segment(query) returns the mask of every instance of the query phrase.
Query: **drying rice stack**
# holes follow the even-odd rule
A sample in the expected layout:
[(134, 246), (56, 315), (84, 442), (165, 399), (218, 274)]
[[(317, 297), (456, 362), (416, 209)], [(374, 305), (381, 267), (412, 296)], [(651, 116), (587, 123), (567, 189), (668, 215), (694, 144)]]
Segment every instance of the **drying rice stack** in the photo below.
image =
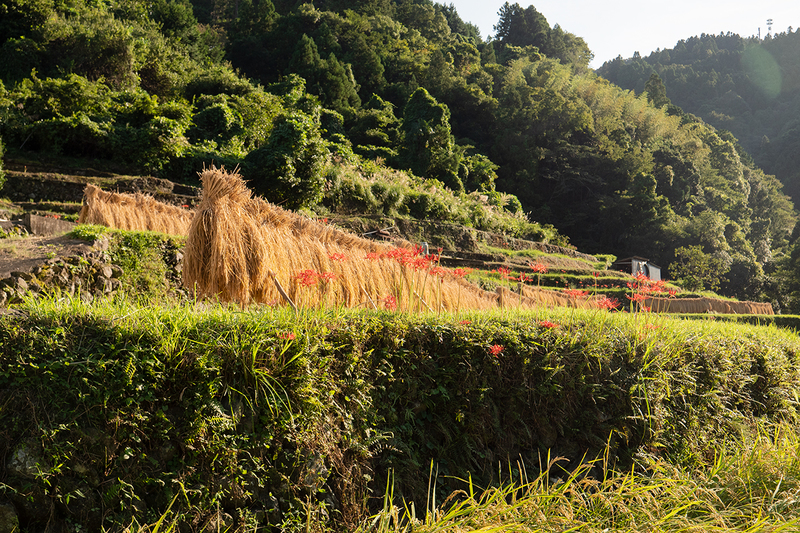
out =
[(646, 298), (641, 305), (651, 308), (654, 312), (677, 313), (708, 313), (731, 314), (756, 314), (773, 315), (774, 311), (770, 303), (754, 302), (747, 301), (741, 302), (702, 297), (697, 298), (682, 298), (678, 299), (656, 298)]
[(522, 295), (539, 304), (548, 307), (569, 307), (587, 309), (598, 308), (594, 297), (577, 297), (571, 296), (560, 291), (549, 290), (522, 284)]
[(97, 224), (125, 230), (150, 230), (175, 235), (183, 235), (187, 234), (193, 215), (192, 211), (160, 202), (147, 195), (139, 193), (132, 194), (106, 192), (93, 185), (89, 184), (85, 187), (83, 203), (78, 222), (85, 224)]
[(201, 294), (246, 305), (252, 302), (274, 304), (284, 303), (287, 297), (301, 307), (340, 306), (392, 307), (396, 302), (398, 309), (409, 311), (426, 310), (484, 309), (498, 306), (498, 295), (482, 290), (442, 269), (419, 268), (419, 255), (415, 266), (408, 260), (411, 254), (398, 254), (398, 248), (355, 236), (282, 209), (252, 195), (238, 174), (211, 167), (200, 174), (203, 187), (202, 198), (190, 228), (184, 258), (184, 284), (197, 290)]

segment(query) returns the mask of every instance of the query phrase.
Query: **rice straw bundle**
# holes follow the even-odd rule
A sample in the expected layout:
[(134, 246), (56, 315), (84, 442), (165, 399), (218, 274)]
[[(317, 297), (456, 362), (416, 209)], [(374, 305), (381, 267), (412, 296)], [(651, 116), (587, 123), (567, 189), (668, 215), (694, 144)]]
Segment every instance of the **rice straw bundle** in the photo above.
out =
[(569, 307), (587, 309), (597, 308), (598, 307), (594, 299), (589, 297), (585, 298), (570, 296), (560, 291), (549, 290), (531, 286), (523, 285), (522, 295), (546, 307)]
[[(428, 257), (417, 254), (408, 248), (396, 247), (361, 238), (280, 208), (252, 195), (239, 175), (212, 167), (201, 174), (203, 188), (201, 201), (190, 227), (184, 257), (183, 280), (185, 286), (195, 288), (199, 294), (246, 306), (252, 302), (274, 304), (287, 302), (304, 307), (340, 306), (400, 309), (407, 311), (454, 311), (460, 309), (489, 309), (505, 303), (527, 307), (538, 305), (543, 296), (497, 293), (487, 292), (459, 277), (456, 272), (441, 268)], [(572, 301), (557, 294), (546, 296), (548, 304), (557, 305), (558, 297)], [(538, 295), (552, 291), (534, 291)]]
[(83, 203), (78, 222), (85, 224), (97, 224), (125, 230), (147, 230), (176, 235), (187, 235), (193, 215), (192, 211), (160, 202), (149, 196), (141, 193), (131, 194), (106, 192), (91, 184), (87, 184), (84, 193)]
[(667, 298), (655, 298), (649, 297), (642, 301), (642, 306), (650, 308), (653, 312), (676, 313), (707, 313), (730, 314), (756, 314), (773, 315), (774, 311), (770, 303), (745, 301), (731, 301), (704, 297), (694, 298), (681, 298), (677, 299)]

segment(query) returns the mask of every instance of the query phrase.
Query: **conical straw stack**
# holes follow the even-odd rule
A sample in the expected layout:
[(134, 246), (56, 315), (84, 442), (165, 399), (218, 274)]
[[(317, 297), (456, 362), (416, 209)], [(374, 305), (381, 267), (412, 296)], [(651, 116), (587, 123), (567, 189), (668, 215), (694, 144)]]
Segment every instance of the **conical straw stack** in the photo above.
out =
[(132, 194), (106, 192), (89, 183), (85, 188), (83, 203), (78, 222), (85, 224), (97, 224), (125, 230), (144, 230), (155, 231), (175, 235), (187, 235), (193, 215), (192, 211), (160, 202), (147, 195), (138, 193)]

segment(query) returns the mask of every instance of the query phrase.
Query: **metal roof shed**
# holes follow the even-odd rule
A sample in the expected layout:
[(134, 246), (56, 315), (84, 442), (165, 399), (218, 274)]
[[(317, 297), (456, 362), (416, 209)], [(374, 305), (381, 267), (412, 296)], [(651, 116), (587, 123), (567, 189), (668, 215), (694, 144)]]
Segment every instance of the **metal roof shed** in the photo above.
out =
[(655, 264), (651, 263), (648, 259), (636, 256), (633, 256), (628, 258), (622, 259), (615, 262), (611, 265), (612, 269), (628, 273), (635, 276), (639, 273), (643, 274), (653, 281), (661, 281), (661, 268)]

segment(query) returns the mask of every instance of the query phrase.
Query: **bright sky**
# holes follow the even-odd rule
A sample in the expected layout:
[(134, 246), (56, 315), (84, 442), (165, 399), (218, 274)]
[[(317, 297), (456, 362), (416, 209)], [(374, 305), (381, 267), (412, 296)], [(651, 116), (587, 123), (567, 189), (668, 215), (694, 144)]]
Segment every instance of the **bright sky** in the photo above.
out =
[[(758, 34), (760, 28), (762, 38), (768, 33), (767, 20), (773, 19), (772, 33), (785, 32), (790, 25), (796, 31), (800, 26), (800, 1), (796, 0), (594, 0), (517, 0), (523, 8), (532, 5), (545, 16), (551, 26), (558, 24), (565, 30), (583, 38), (596, 56), (590, 67), (596, 68), (620, 55), (625, 58), (631, 57), (638, 50), (643, 57), (658, 48), (673, 48), (678, 41), (703, 33), (716, 35), (730, 31), (745, 37)], [(443, 4), (454, 4), (461, 18), (478, 26), (484, 39), (489, 35), (494, 35), (493, 27), (499, 20), (498, 11), (506, 0), (434, 0)]]

